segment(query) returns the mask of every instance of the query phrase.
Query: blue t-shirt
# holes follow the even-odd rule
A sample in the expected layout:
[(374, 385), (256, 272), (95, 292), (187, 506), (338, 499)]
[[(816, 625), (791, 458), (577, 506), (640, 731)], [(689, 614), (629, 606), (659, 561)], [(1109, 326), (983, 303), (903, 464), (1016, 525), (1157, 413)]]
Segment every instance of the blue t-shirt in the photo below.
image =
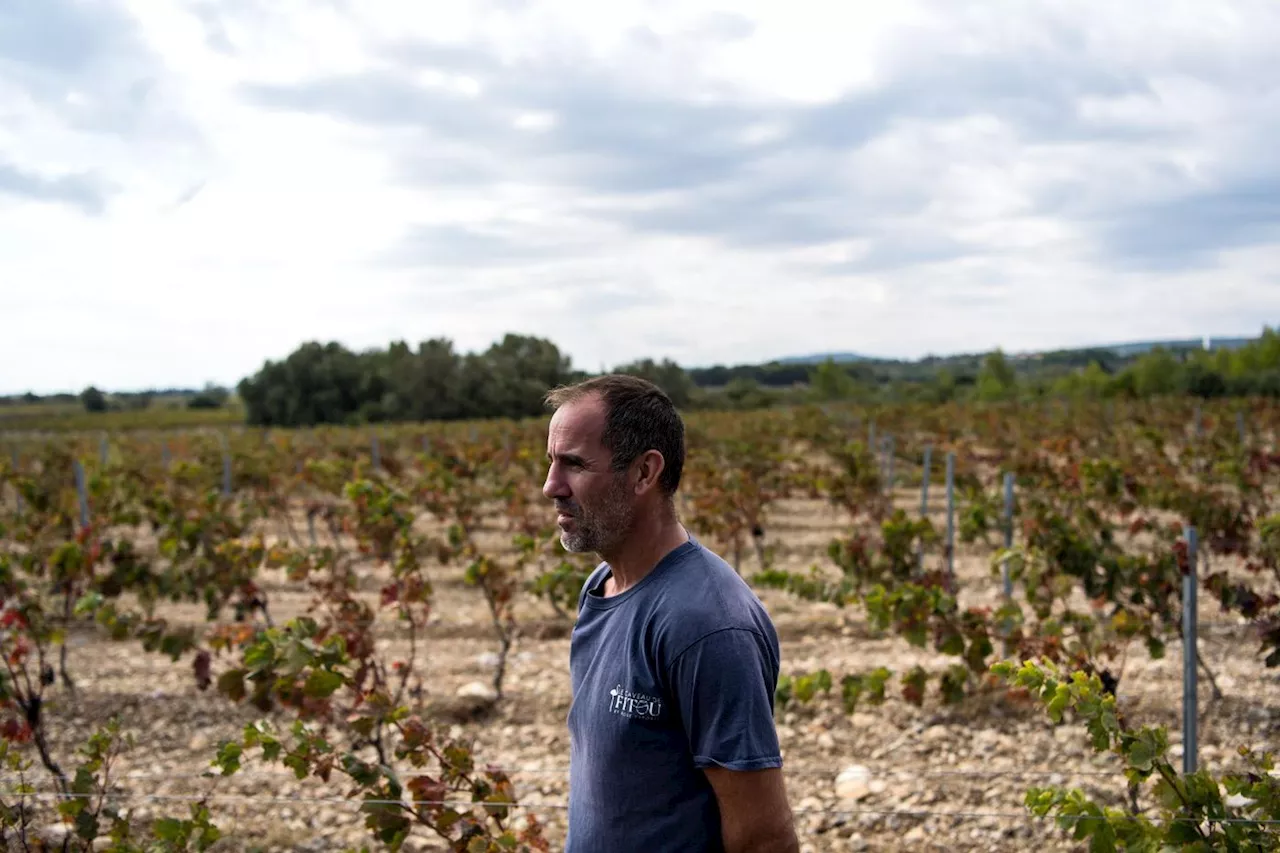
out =
[(571, 638), (570, 666), (573, 696), (568, 718), (571, 745), (567, 853), (672, 853), (722, 851), (719, 808), (714, 793), (701, 769), (715, 764), (738, 771), (782, 767), (780, 748), (773, 719), (774, 695), (781, 664), (777, 633), (762, 603), (732, 567), (692, 538), (665, 556), (639, 583), (619, 595), (603, 598), (602, 587), (611, 570), (606, 562), (595, 569), (580, 593), (578, 619)]

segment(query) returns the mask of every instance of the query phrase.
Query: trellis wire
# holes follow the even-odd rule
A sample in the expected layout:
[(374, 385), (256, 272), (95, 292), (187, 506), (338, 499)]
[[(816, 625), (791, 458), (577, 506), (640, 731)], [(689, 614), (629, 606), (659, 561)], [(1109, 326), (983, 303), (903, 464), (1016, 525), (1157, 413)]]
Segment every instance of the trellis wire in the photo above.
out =
[[(63, 799), (139, 800), (147, 802), (174, 802), (287, 804), (302, 805), (400, 806), (404, 807), (437, 806), (447, 808), (481, 808), (499, 810), (548, 810), (567, 811), (569, 803), (562, 801), (498, 802), (464, 800), (358, 799), (347, 797), (289, 797), (250, 795), (210, 795), (202, 797), (153, 794), (32, 792), (0, 790), (0, 797), (23, 797), (35, 799)], [(797, 808), (790, 809), (793, 814), (930, 818), (999, 819), (1012, 819), (1059, 822), (1066, 820), (1144, 820), (1155, 823), (1205, 822), (1202, 817), (1149, 817), (1125, 814), (1100, 815), (1078, 814), (1059, 814), (1040, 817), (1028, 812), (991, 811), (987, 812), (884, 809)], [(1280, 824), (1278, 819), (1218, 818), (1211, 821), (1223, 825), (1246, 824), (1268, 826)]]
[[(987, 770), (977, 769), (923, 770), (866, 768), (873, 778), (1025, 778), (1086, 777), (1109, 778), (1123, 775), (1126, 768), (1118, 766), (1108, 770), (1055, 770), (1043, 769), (1021, 770)], [(116, 780), (147, 780), (182, 781), (188, 780), (217, 781), (248, 779), (298, 780), (295, 774), (287, 770), (241, 770), (227, 777), (211, 771), (197, 774), (179, 774), (147, 773), (112, 775)], [(501, 773), (509, 776), (524, 775), (566, 775), (571, 771), (567, 766), (545, 767), (507, 767), (487, 765), (479, 769), (485, 772)], [(814, 769), (783, 769), (784, 775), (795, 777), (812, 777), (837, 778), (846, 767)], [(0, 774), (0, 782), (22, 781), (19, 777)]]

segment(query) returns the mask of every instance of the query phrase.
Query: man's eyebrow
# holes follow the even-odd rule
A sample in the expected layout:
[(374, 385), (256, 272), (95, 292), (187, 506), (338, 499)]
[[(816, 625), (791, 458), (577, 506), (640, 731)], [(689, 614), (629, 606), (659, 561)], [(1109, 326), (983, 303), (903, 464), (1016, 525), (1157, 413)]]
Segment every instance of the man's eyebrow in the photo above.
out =
[[(568, 464), (584, 466), (585, 465), (585, 461), (582, 457), (575, 454), (567, 453), (562, 453), (558, 455), (559, 460)], [(548, 451), (547, 458), (550, 460), (554, 460), (553, 454)]]

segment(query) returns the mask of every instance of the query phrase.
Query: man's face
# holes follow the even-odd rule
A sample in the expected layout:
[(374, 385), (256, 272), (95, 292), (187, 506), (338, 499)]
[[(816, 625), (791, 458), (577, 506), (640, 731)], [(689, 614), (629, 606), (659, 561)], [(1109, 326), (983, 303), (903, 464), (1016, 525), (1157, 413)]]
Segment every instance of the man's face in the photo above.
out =
[(631, 531), (634, 517), (634, 492), (628, 486), (628, 473), (611, 471), (612, 454), (600, 444), (605, 415), (603, 402), (594, 397), (562, 406), (553, 416), (549, 427), (548, 452), (550, 466), (543, 490), (545, 496), (555, 501), (563, 546), (570, 552), (612, 553)]

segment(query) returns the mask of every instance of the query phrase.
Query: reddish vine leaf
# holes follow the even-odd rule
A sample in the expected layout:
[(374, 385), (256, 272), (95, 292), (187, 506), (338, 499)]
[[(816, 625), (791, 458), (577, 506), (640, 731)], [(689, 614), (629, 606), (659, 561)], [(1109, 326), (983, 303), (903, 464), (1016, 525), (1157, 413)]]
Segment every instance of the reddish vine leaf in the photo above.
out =
[(195, 657), (193, 664), (193, 669), (198, 689), (202, 691), (206, 690), (212, 682), (210, 670), (211, 662), (211, 654), (206, 650), (201, 650)]

